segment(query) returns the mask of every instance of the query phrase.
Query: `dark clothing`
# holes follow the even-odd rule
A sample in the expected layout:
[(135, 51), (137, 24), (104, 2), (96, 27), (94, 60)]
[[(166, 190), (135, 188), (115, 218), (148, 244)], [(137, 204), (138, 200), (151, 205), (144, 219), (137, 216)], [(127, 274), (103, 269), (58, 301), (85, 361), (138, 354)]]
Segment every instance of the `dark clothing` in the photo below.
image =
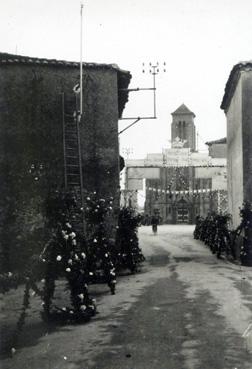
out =
[(159, 218), (157, 216), (153, 216), (151, 220), (151, 224), (154, 225), (158, 225), (159, 223)]

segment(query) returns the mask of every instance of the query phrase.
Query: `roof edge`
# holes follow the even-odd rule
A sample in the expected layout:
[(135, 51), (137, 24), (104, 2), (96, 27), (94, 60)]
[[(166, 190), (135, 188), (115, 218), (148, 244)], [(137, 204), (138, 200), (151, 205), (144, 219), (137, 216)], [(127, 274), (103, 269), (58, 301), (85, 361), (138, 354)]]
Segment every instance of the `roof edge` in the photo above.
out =
[[(41, 58), (12, 54), (0, 52), (0, 65), (8, 65), (19, 64), (32, 65), (57, 66), (62, 67), (79, 68), (80, 62), (71, 61), (54, 59)], [(83, 66), (87, 68), (98, 69), (107, 69), (114, 70), (126, 74), (130, 74), (130, 72), (125, 70), (120, 69), (118, 65), (111, 63), (112, 64), (99, 63), (83, 62)]]
[(214, 144), (226, 144), (227, 142), (227, 138), (225, 137), (217, 140), (209, 141), (205, 143), (206, 145), (210, 146)]
[(190, 110), (183, 102), (175, 111), (171, 113), (172, 116), (177, 115), (193, 115), (194, 119), (196, 117), (195, 113)]
[(224, 94), (220, 107), (220, 108), (226, 112), (228, 109), (235, 91), (238, 82), (242, 71), (251, 71), (252, 69), (252, 61), (245, 61), (243, 62), (239, 62), (238, 64), (234, 65), (230, 73), (225, 87)]

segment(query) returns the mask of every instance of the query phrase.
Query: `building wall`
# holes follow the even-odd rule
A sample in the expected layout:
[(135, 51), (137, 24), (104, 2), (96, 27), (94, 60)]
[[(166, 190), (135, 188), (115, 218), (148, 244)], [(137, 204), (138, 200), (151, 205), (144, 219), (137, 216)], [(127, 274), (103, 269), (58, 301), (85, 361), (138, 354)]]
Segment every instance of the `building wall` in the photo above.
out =
[[(45, 202), (49, 189), (63, 187), (63, 165), (62, 114), (62, 92), (67, 96), (72, 95), (72, 89), (79, 79), (79, 69), (61, 66), (21, 65), (17, 64), (12, 65), (0, 66), (0, 183), (1, 189), (0, 210), (0, 248), (2, 260), (2, 270), (21, 269), (25, 266), (27, 256), (35, 252), (40, 252), (48, 236), (45, 232)], [(84, 69), (84, 116), (81, 125), (81, 134), (84, 186), (87, 192), (96, 191), (103, 196), (113, 196), (115, 200), (115, 206), (119, 206), (119, 165), (118, 142), (118, 97), (117, 74), (116, 70), (93, 69)], [(35, 172), (30, 173), (30, 168), (35, 163)]]
[(243, 173), (244, 195), (244, 200), (252, 203), (252, 75), (251, 71), (249, 72), (243, 72), (242, 77), (242, 130), (243, 155)]
[(243, 153), (242, 147), (243, 143), (242, 130), (242, 90), (243, 80), (242, 76), (239, 80), (235, 91), (228, 109), (226, 113), (227, 117), (227, 162), (228, 184), (228, 197), (229, 211), (232, 215), (233, 227), (237, 227), (240, 224), (239, 207), (241, 207), (244, 199), (242, 190), (244, 181), (243, 180)]
[(218, 143), (209, 145), (209, 155), (214, 158), (226, 158), (227, 156), (227, 144), (221, 144), (219, 143), (217, 144)]
[(118, 96), (117, 75), (116, 71), (104, 70), (89, 70), (84, 87), (84, 112), (83, 121), (81, 125), (81, 137), (84, 181), (84, 187), (88, 192), (94, 190), (101, 194), (101, 196), (111, 196), (115, 197), (115, 205), (119, 206), (120, 191), (119, 184), (119, 158), (118, 135)]

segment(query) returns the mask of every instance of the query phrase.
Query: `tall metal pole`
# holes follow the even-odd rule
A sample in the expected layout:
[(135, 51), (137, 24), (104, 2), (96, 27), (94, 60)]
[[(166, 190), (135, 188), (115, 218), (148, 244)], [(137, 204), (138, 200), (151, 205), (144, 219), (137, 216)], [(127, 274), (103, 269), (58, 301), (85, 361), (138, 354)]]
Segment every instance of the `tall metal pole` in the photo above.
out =
[(84, 6), (81, 2), (80, 16), (81, 20), (80, 18), (81, 25), (80, 23), (80, 119), (81, 119), (83, 112), (83, 100), (82, 102), (83, 96), (83, 90), (82, 92), (83, 84), (83, 54), (83, 44), (82, 46), (83, 40), (83, 8)]
[(84, 192), (83, 178), (82, 157), (81, 143), (80, 134), (80, 124), (82, 120), (83, 110), (83, 44), (83, 7), (84, 7), (83, 3), (81, 3), (80, 14), (80, 65), (80, 110), (76, 117), (77, 118), (77, 122), (78, 142), (78, 150), (79, 162), (80, 174), (81, 198), (81, 202), (83, 214), (83, 227), (84, 235), (86, 232), (85, 216), (84, 209), (84, 195), (83, 190)]
[(153, 70), (153, 84), (154, 100), (154, 116), (156, 119), (156, 70), (157, 66), (152, 66)]

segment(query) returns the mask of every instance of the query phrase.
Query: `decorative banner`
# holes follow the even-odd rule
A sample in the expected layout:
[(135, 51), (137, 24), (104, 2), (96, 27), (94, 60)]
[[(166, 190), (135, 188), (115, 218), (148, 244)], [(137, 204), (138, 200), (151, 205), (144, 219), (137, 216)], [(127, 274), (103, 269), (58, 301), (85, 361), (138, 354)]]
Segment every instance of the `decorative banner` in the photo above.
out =
[(188, 148), (171, 148), (173, 149), (168, 149), (164, 150), (163, 157), (164, 155), (164, 165), (167, 167), (173, 166), (178, 167), (187, 166), (189, 165), (189, 161), (190, 149)]
[(209, 193), (207, 194), (213, 193), (217, 193), (217, 192), (222, 196), (223, 193), (224, 195), (225, 196), (226, 196), (227, 190), (225, 189), (222, 190), (210, 189), (185, 190), (178, 191), (176, 190), (171, 190), (173, 191), (167, 190), (167, 191), (156, 188), (149, 187), (148, 189), (149, 191), (166, 193), (167, 194), (204, 194)]
[(207, 153), (194, 152), (190, 152), (190, 148), (172, 148), (170, 149), (166, 149), (161, 153), (153, 153), (147, 154), (146, 159), (127, 159), (125, 162), (127, 167), (186, 167), (190, 166), (195, 167), (212, 167), (214, 166), (225, 167), (227, 160), (224, 158), (214, 158), (210, 157)]
[(196, 152), (194, 153), (190, 153), (190, 155), (188, 163), (189, 166), (208, 166), (212, 165), (212, 158), (206, 153), (200, 153)]
[(150, 179), (159, 179), (160, 177), (160, 168), (155, 168), (133, 167), (129, 167), (128, 170), (127, 178), (130, 179), (145, 179), (143, 178)]

